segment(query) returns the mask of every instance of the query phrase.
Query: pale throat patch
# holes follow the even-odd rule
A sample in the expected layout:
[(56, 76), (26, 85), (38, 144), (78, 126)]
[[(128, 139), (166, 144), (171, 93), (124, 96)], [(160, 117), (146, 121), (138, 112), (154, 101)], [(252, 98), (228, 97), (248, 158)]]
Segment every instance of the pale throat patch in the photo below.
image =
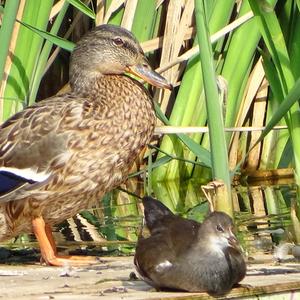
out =
[(208, 242), (211, 251), (218, 254), (218, 255), (223, 256), (224, 254), (222, 250), (223, 249), (229, 246), (228, 240), (227, 239), (222, 237), (222, 238), (215, 236), (211, 236), (209, 240), (209, 244)]

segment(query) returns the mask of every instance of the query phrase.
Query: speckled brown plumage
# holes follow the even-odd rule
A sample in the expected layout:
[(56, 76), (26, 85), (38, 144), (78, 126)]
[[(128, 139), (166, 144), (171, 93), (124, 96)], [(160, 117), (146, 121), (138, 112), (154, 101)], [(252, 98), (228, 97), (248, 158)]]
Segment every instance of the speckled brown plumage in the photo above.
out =
[[(144, 86), (137, 81), (123, 74), (125, 72), (131, 72), (139, 75), (146, 80), (161, 87), (168, 87), (166, 81), (151, 70), (138, 43), (129, 32), (116, 26), (102, 25), (86, 35), (74, 50), (70, 68), (70, 81), (72, 92), (44, 100), (18, 113), (3, 124), (0, 128), (0, 168), (30, 169), (45, 176), (44, 180), (31, 183), (26, 182), (19, 187), (0, 196), (0, 240), (10, 238), (22, 232), (32, 232), (32, 219), (42, 216), (46, 224), (52, 225), (72, 216), (81, 210), (90, 207), (106, 193), (116, 187), (125, 180), (131, 166), (141, 149), (150, 141), (155, 125), (155, 116), (151, 98)], [(143, 68), (141, 75), (134, 67)]]

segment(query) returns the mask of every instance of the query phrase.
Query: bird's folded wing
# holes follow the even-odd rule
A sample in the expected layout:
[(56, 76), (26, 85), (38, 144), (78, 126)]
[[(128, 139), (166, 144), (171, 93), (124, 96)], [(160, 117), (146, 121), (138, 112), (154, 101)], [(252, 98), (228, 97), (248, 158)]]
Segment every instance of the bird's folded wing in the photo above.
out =
[(82, 111), (82, 102), (78, 101), (67, 101), (62, 97), (53, 97), (25, 109), (15, 115), (0, 126), (0, 202), (5, 202), (13, 200), (13, 192), (17, 190), (30, 189), (47, 182), (52, 173), (51, 168), (55, 161), (66, 161), (64, 158), (68, 156), (68, 139), (71, 133), (66, 129), (61, 131), (61, 124), (68, 122), (73, 119), (78, 118), (78, 114)]

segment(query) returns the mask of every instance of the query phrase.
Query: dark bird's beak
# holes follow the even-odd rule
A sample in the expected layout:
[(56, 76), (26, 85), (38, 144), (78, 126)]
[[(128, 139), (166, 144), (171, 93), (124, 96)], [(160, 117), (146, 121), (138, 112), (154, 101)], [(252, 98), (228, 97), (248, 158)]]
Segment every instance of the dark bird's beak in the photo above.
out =
[(228, 240), (231, 247), (232, 246), (234, 248), (236, 248), (238, 244), (238, 242), (235, 236), (231, 236), (227, 238), (229, 239)]
[(228, 235), (227, 238), (230, 246), (235, 249), (239, 251), (241, 250), (241, 248), (237, 239), (233, 232), (230, 230)]
[(168, 83), (166, 79), (146, 65), (147, 64), (137, 64), (139, 65), (130, 66), (126, 68), (126, 71), (131, 74), (135, 75), (144, 80), (150, 84), (157, 87), (169, 89), (171, 90), (173, 86), (169, 83)]

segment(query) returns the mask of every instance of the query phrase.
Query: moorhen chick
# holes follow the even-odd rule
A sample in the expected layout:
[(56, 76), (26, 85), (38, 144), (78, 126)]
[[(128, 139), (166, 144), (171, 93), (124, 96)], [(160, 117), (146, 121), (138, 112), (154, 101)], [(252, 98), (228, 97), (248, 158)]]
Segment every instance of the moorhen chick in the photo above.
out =
[(223, 295), (230, 291), (232, 287), (243, 279), (246, 273), (246, 265), (238, 242), (233, 232), (233, 223), (231, 217), (222, 212), (213, 212), (208, 215), (202, 224), (192, 220), (185, 219), (179, 216), (174, 215), (168, 208), (159, 201), (150, 197), (143, 197), (145, 221), (151, 235), (147, 238), (140, 237), (137, 244), (134, 260), (135, 265), (138, 272), (147, 283), (159, 290), (164, 289), (170, 289), (183, 290), (193, 292), (200, 292), (205, 291), (212, 295)]

